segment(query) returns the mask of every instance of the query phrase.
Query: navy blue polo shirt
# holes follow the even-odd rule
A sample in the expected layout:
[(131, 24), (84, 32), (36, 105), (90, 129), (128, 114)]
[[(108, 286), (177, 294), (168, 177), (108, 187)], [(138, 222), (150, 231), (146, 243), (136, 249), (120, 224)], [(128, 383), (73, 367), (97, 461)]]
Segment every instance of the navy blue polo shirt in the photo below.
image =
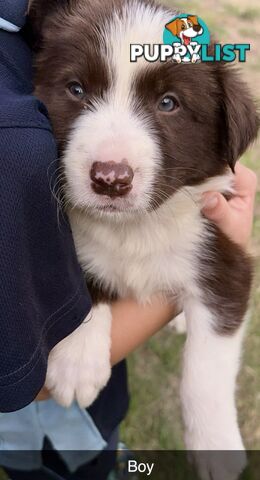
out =
[[(78, 327), (90, 310), (91, 303), (81, 270), (78, 264), (70, 227), (64, 214), (57, 216), (57, 204), (51, 192), (50, 182), (55, 183), (56, 170), (58, 166), (57, 151), (46, 109), (33, 95), (32, 74), (32, 54), (19, 31), (25, 22), (28, 0), (0, 0), (0, 212), (0, 323), (1, 327), (0, 344), (0, 412), (11, 412), (22, 408), (31, 402), (44, 384), (47, 366), (47, 357), (52, 347)], [(104, 438), (108, 439), (114, 429), (124, 417), (128, 407), (127, 375), (125, 362), (113, 368), (111, 380), (89, 411)]]

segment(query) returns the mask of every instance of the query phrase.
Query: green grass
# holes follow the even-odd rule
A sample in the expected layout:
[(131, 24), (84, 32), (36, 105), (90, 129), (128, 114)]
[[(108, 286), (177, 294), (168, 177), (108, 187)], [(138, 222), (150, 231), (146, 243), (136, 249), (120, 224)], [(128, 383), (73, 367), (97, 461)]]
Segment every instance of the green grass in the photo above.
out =
[(259, 8), (249, 7), (241, 7), (239, 4), (235, 5), (231, 3), (224, 3), (223, 5), (225, 13), (231, 18), (236, 17), (243, 20), (244, 21), (253, 21), (258, 19), (260, 15), (260, 11)]

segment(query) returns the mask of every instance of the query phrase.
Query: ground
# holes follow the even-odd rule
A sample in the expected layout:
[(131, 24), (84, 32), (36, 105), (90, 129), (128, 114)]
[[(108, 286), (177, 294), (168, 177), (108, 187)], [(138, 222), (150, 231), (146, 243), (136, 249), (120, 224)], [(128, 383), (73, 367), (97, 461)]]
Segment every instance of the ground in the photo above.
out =
[[(174, 335), (170, 330), (166, 329), (151, 340), (131, 357), (129, 361), (130, 385), (132, 400), (129, 414), (123, 426), (122, 433), (123, 438), (131, 448), (139, 450), (150, 449), (180, 449), (184, 448), (183, 439), (183, 429), (180, 411), (179, 390), (182, 351), (185, 337)], [(212, 33), (223, 43), (251, 43), (251, 51), (248, 56), (248, 60), (241, 68), (243, 75), (250, 85), (254, 95), (259, 103), (260, 97), (260, 58), (258, 53), (260, 49), (260, 5), (258, 0), (192, 0), (186, 3), (180, 1), (167, 1), (168, 5), (177, 6), (184, 12), (197, 14), (206, 21)], [(260, 342), (260, 189), (257, 196), (252, 247), (256, 265), (255, 284), (252, 297), (251, 312), (251, 317), (246, 338), (243, 360), (243, 364), (239, 378), (237, 401), (239, 413), (239, 420), (246, 446), (249, 450), (260, 450), (260, 364), (259, 360)], [(252, 168), (260, 177), (260, 141), (245, 154), (241, 161)]]

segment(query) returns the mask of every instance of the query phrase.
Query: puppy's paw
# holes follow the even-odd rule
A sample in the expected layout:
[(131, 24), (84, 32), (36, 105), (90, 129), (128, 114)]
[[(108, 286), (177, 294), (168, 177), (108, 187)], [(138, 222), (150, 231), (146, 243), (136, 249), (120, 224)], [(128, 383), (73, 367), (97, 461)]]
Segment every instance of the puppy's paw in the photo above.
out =
[(59, 343), (51, 352), (49, 356), (46, 382), (46, 386), (50, 391), (54, 399), (60, 404), (65, 407), (69, 407), (75, 398), (82, 407), (86, 407), (93, 403), (100, 391), (104, 388), (108, 381), (111, 373), (110, 360), (110, 353), (111, 341), (110, 337), (111, 329), (111, 313), (108, 305), (100, 304), (92, 310), (86, 321), (82, 324), (70, 335)]
[(247, 462), (246, 455), (244, 451), (201, 451), (197, 452), (191, 452), (190, 454), (192, 462), (193, 462), (201, 480), (238, 480), (241, 474), (246, 466)]
[(87, 336), (87, 345), (84, 349), (77, 375), (77, 383), (75, 391), (76, 398), (80, 406), (85, 408), (93, 403), (102, 389), (105, 387), (111, 375), (110, 351), (111, 347), (111, 320), (112, 318), (109, 306), (105, 305), (98, 305), (93, 311), (93, 316), (89, 325)]
[[(191, 435), (187, 444), (188, 448), (190, 451), (190, 457), (198, 472), (200, 480), (237, 480), (246, 466), (247, 462), (246, 455), (240, 434), (237, 428), (230, 426), (234, 435), (222, 434), (220, 432), (217, 439), (217, 435), (207, 435), (205, 432), (198, 437), (197, 435)], [(223, 432), (227, 431), (223, 424)]]

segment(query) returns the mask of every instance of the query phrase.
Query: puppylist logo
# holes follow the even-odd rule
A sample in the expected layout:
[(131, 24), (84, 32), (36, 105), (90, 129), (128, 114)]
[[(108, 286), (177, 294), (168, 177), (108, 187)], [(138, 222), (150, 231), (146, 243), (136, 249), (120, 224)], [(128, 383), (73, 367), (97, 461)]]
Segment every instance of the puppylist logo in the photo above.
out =
[(210, 33), (206, 24), (202, 19), (195, 15), (187, 14), (181, 14), (174, 17), (170, 22), (166, 24), (163, 34), (163, 43), (154, 45), (146, 44), (142, 45), (138, 44), (131, 44), (130, 49), (130, 61), (135, 64), (141, 57), (150, 63), (158, 61), (165, 62), (171, 59), (177, 63), (220, 62), (218, 61), (231, 62), (237, 61), (245, 63), (247, 51), (250, 51), (250, 44), (212, 44), (209, 52), (210, 38)]

